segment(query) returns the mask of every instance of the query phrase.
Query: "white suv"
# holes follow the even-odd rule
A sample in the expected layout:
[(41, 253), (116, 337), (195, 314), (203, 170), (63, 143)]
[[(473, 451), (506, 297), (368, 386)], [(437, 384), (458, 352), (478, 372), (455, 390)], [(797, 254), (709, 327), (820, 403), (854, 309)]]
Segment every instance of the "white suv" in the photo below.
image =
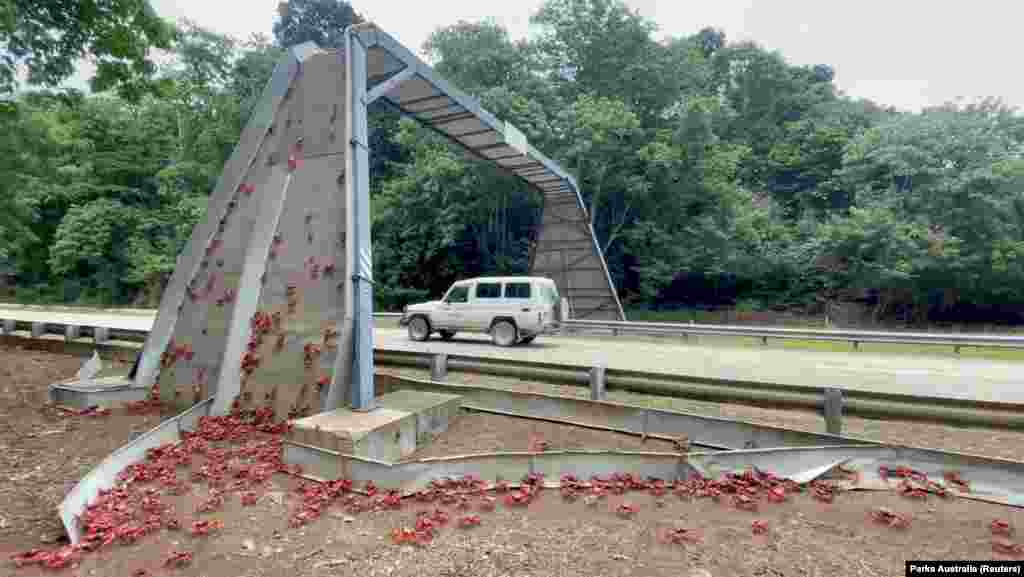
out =
[(490, 334), (493, 343), (500, 346), (510, 346), (520, 343), (531, 343), (539, 333), (549, 332), (557, 325), (560, 306), (560, 296), (553, 280), (541, 277), (482, 277), (453, 283), (442, 300), (415, 304), (405, 307), (400, 325), (407, 326), (410, 339), (423, 342), (436, 332), (446, 341), (460, 331)]

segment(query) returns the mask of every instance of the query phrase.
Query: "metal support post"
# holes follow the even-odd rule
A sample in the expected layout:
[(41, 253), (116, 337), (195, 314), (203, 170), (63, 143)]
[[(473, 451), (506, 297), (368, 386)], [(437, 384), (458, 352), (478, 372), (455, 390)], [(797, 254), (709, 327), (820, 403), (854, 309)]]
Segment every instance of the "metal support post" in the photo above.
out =
[(80, 336), (81, 327), (76, 325), (67, 325), (65, 328), (65, 337), (66, 341), (72, 341), (79, 338)]
[(567, 323), (570, 317), (569, 304), (568, 298), (562, 296), (559, 309), (559, 332), (564, 335), (568, 335), (568, 330)]
[(2, 329), (4, 333), (10, 335), (14, 333), (16, 329), (16, 321), (13, 319), (4, 319), (2, 323)]
[(591, 400), (606, 400), (606, 368), (601, 365), (595, 365), (590, 370), (589, 376), (591, 393)]
[(447, 377), (447, 354), (441, 353), (433, 355), (431, 358), (430, 371), (432, 381), (441, 382), (445, 382)]
[(31, 334), (32, 338), (40, 338), (45, 332), (46, 327), (45, 323), (41, 322), (31, 322)]
[(841, 390), (836, 388), (827, 388), (824, 394), (824, 416), (826, 423), (826, 430), (829, 434), (840, 435), (842, 430), (843, 395)]
[(345, 35), (345, 52), (347, 60), (346, 101), (349, 117), (346, 127), (349, 146), (346, 171), (347, 251), (346, 267), (352, 287), (347, 299), (346, 315), (351, 315), (352, 341), (351, 409), (359, 411), (368, 411), (374, 409), (373, 356), (373, 323), (372, 262), (369, 205), (369, 172), (367, 115), (366, 98), (367, 54), (358, 34), (350, 26)]
[(94, 341), (95, 344), (101, 344), (105, 343), (110, 340), (109, 328), (105, 327), (93, 327), (93, 331)]

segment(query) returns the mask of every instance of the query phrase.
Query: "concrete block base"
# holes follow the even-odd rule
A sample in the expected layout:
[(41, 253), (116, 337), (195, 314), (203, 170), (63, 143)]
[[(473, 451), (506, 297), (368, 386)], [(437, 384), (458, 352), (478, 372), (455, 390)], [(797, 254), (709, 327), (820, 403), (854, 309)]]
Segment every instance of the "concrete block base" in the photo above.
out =
[[(318, 448), (341, 455), (350, 455), (390, 463), (402, 460), (430, 442), (433, 436), (447, 430), (449, 422), (458, 416), (461, 405), (461, 396), (408, 390), (401, 390), (376, 398), (376, 409), (368, 412), (357, 412), (344, 408), (321, 413), (295, 421), (285, 440), (286, 447), (300, 448), (305, 446)], [(340, 463), (318, 465), (315, 475), (322, 478), (332, 479), (346, 476)], [(293, 463), (286, 456), (302, 453), (285, 450), (287, 464), (311, 465), (301, 459)]]
[(400, 390), (376, 398), (379, 406), (412, 413), (416, 416), (416, 448), (421, 448), (429, 444), (433, 437), (447, 431), (449, 422), (457, 418), (461, 409), (462, 397), (457, 395), (408, 390)]
[(294, 421), (292, 429), (286, 436), (286, 441), (317, 447), (338, 453), (389, 462), (397, 461), (415, 451), (416, 420), (414, 414), (408, 412), (379, 407), (369, 412), (355, 412), (348, 409), (337, 409)]
[(64, 406), (81, 409), (96, 406), (103, 408), (113, 408), (132, 402), (144, 400), (149, 397), (150, 389), (138, 386), (125, 376), (113, 376), (87, 380), (79, 380), (52, 384), (49, 388), (49, 398), (51, 402)]

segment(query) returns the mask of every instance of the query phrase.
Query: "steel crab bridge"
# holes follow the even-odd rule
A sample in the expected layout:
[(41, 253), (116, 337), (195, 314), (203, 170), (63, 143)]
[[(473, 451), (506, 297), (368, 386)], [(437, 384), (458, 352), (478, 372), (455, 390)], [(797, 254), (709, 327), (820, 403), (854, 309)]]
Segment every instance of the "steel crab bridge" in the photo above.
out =
[[(197, 225), (175, 268), (137, 366), (125, 378), (104, 384), (149, 388), (168, 413), (163, 424), (111, 455), (83, 479), (61, 504), (62, 518), (73, 542), (79, 539), (78, 515), (128, 466), (145, 458), (147, 449), (180, 440), (182, 431), (195, 429), (201, 416), (227, 414), (234, 409), (261, 409), (294, 420), (284, 444), (284, 458), (319, 479), (373, 480), (381, 486), (414, 492), (436, 478), (474, 473), (489, 481), (539, 472), (554, 480), (567, 473), (582, 478), (619, 471), (666, 479), (716, 475), (754, 467), (806, 482), (841, 464), (863, 470), (862, 483), (882, 483), (872, 471), (906, 465), (938, 477), (953, 466), (971, 480), (971, 497), (1016, 505), (1024, 505), (1024, 464), (870, 442), (621, 404), (374, 375), (372, 331), (372, 261), (370, 237), (367, 105), (379, 101), (441, 133), (472, 154), (514, 174), (544, 195), (544, 216), (531, 258), (531, 275), (553, 277), (578, 318), (622, 320), (622, 311), (574, 178), (531, 146), (520, 131), (492, 116), (372, 23), (347, 28), (343, 50), (326, 52), (309, 43), (291, 49), (278, 64), (211, 197), (207, 219)], [(405, 458), (465, 409), (517, 416), (669, 439), (701, 438), (706, 452), (638, 453), (599, 451), (488, 454), (410, 461)]]

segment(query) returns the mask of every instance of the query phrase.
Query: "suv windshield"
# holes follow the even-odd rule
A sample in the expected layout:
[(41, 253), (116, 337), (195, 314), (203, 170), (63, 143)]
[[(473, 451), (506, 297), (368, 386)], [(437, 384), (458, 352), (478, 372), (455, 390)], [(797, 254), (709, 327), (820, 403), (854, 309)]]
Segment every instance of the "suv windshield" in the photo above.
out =
[(451, 288), (444, 299), (445, 302), (450, 303), (464, 303), (468, 302), (469, 292), (469, 285), (456, 285)]

